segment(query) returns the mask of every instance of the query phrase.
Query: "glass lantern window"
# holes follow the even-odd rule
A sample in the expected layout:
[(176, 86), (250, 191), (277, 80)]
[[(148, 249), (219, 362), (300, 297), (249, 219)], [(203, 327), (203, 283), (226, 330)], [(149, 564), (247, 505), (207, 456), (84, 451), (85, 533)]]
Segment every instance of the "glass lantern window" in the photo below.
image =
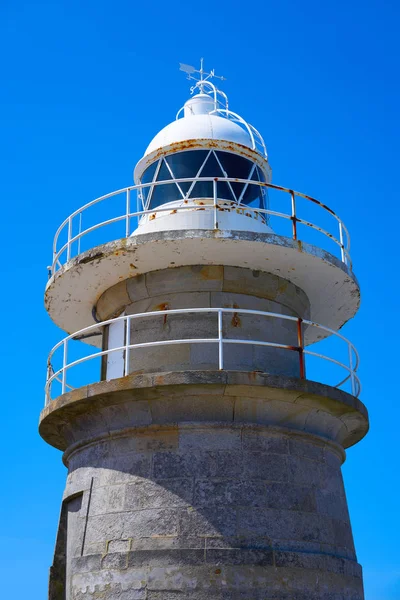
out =
[[(185, 182), (175, 182), (176, 179), (204, 177), (221, 178), (226, 177), (251, 180), (260, 182), (265, 181), (262, 171), (256, 164), (249, 160), (236, 154), (215, 150), (191, 150), (173, 154), (163, 158), (149, 166), (143, 174), (141, 182), (145, 183), (166, 181), (171, 183), (164, 185), (150, 186), (143, 190), (143, 202), (146, 209), (151, 209), (170, 202), (188, 199), (213, 199), (213, 181)], [(256, 208), (264, 208), (264, 192), (262, 187), (251, 183), (229, 182), (218, 181), (217, 188), (218, 199), (252, 206)]]

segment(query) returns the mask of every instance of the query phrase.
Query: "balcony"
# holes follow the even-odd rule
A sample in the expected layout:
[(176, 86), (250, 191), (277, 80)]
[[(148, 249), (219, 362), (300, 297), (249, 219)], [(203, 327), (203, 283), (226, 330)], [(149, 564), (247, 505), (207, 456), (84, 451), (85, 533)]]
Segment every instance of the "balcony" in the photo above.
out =
[[(115, 379), (139, 372), (158, 372), (192, 370), (231, 370), (251, 372), (255, 371), (299, 379), (315, 380), (346, 391), (356, 397), (360, 395), (361, 387), (357, 374), (359, 359), (356, 349), (345, 337), (329, 328), (309, 320), (287, 315), (253, 310), (209, 307), (171, 310), (162, 310), (122, 316), (93, 325), (68, 336), (54, 347), (49, 355), (47, 380), (45, 394), (47, 404), (60, 395), (77, 388), (100, 381)], [(317, 329), (325, 339), (316, 346), (312, 344), (305, 347), (304, 340), (310, 329)], [(97, 350), (82, 341), (94, 337), (100, 339)], [(175, 353), (177, 348), (188, 350), (184, 355)], [(197, 332), (201, 333), (198, 337), (192, 335)]]

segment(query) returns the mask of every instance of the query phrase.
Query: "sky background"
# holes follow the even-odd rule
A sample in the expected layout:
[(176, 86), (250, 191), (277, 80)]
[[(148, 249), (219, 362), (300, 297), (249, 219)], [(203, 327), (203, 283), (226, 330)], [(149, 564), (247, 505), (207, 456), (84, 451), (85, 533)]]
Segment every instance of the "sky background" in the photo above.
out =
[(367, 600), (392, 600), (400, 598), (399, 493), (399, 409), (398, 388), (399, 324), (398, 297), (399, 227), (398, 188), (399, 142), (399, 3), (386, 1), (338, 0), (334, 2), (307, 1), (199, 2), (155, 1), (148, 3), (116, 0), (29, 2), (2, 0), (0, 6), (1, 93), (0, 98), (1, 247), (3, 336), (1, 345), (3, 428), (0, 444), (0, 509), (1, 521), (0, 568), (2, 597), (17, 600), (45, 598), (66, 471), (60, 453), (41, 440), (36, 428), (42, 404), (47, 352), (64, 335), (51, 322), (42, 305), (53, 235), (66, 216), (89, 200), (132, 183), (132, 169), (153, 136), (172, 119), (189, 94), (189, 84), (178, 70), (179, 61), (197, 65), (200, 57), (228, 79), (223, 85), (233, 108), (261, 130), (268, 147), (274, 182), (319, 198), (341, 216), (351, 233), (353, 266), (362, 288), (362, 308), (342, 332), (357, 346), (361, 357), (362, 400), (370, 412), (371, 433), (349, 452), (343, 469), (359, 562), (363, 565)]

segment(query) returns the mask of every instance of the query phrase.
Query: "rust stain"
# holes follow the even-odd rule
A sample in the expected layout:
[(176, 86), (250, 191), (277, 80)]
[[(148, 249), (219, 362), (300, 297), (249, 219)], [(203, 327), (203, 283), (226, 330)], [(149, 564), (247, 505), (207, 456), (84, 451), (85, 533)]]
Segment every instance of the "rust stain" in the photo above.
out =
[(234, 312), (231, 321), (231, 325), (234, 327), (241, 327), (241, 320), (238, 315), (238, 313)]
[(258, 374), (262, 372), (261, 370), (254, 370), (250, 372), (249, 371), (248, 376), (250, 381), (255, 380), (256, 380)]
[(280, 284), (277, 289), (277, 294), (281, 294), (286, 292), (288, 286), (288, 282), (284, 280)]
[[(231, 325), (234, 327), (241, 327), (241, 320), (238, 315), (238, 313), (234, 312), (231, 321)], [(240, 308), (238, 304), (237, 303), (233, 303), (232, 308), (236, 309)]]
[(177, 210), (175, 209), (173, 210), (172, 210), (170, 214), (176, 214), (177, 212)]
[(94, 260), (103, 258), (105, 256), (103, 252), (100, 252), (80, 259), (78, 264), (85, 264)]
[[(167, 303), (161, 303), (154, 307), (154, 310), (164, 311), (169, 309), (170, 307), (169, 303), (165, 302)], [(163, 320), (163, 324), (164, 326), (167, 322), (167, 316), (165, 313)]]
[(154, 214), (150, 215), (149, 220), (151, 221), (155, 219), (156, 217), (156, 213), (152, 213)]
[(221, 574), (221, 568), (220, 570), (219, 568), (215, 570), (215, 574), (217, 574), (217, 575)]
[(221, 269), (219, 266), (211, 265), (206, 265), (201, 268), (200, 273), (199, 272), (200, 276), (203, 280), (213, 280), (217, 279), (221, 277)]
[(133, 263), (130, 263), (130, 268), (134, 269), (138, 269), (137, 268)]

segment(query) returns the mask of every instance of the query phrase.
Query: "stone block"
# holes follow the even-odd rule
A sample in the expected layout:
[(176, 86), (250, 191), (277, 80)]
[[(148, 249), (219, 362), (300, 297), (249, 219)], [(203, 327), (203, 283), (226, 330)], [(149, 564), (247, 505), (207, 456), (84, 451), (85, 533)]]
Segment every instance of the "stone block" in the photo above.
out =
[(212, 475), (212, 460), (208, 454), (204, 452), (179, 454), (171, 452), (165, 452), (159, 453), (155, 452), (153, 459), (153, 472), (156, 479), (196, 477), (207, 477)]
[(152, 424), (152, 417), (148, 401), (146, 400), (134, 400), (131, 398), (129, 402), (124, 403), (120, 403), (117, 405), (103, 407), (102, 414), (103, 428), (105, 422), (110, 428), (121, 429), (129, 427), (136, 427)]
[(285, 281), (273, 274), (232, 266), (224, 266), (224, 280), (223, 291), (230, 293), (238, 293), (249, 294), (272, 300), (275, 300), (280, 282)]
[(340, 496), (344, 497), (345, 495), (343, 480), (342, 475), (340, 468), (335, 468), (326, 464), (320, 466), (321, 480), (321, 488), (327, 493), (331, 493)]
[(280, 422), (286, 427), (297, 429), (304, 429), (308, 414), (308, 409), (297, 405), (292, 402), (253, 397), (241, 396), (237, 398), (235, 405), (235, 420), (239, 422), (245, 422), (257, 424), (272, 425), (279, 425)]
[(264, 504), (269, 508), (274, 509), (284, 509), (293, 511), (310, 512), (317, 512), (317, 506), (316, 493), (314, 487), (302, 486), (289, 484), (287, 483), (266, 483), (266, 491)]
[(135, 598), (133, 592), (137, 592), (137, 599), (146, 598), (145, 594), (140, 597), (140, 593), (145, 592), (147, 573), (146, 568), (136, 568), (138, 569), (121, 570), (104, 570), (97, 572), (77, 573), (72, 576), (72, 586), (73, 592), (71, 600), (85, 600), (92, 595), (92, 597), (107, 600), (114, 600), (115, 597), (120, 598), (122, 593), (126, 593), (126, 598)]
[(120, 456), (110, 456), (104, 463), (104, 467), (95, 469), (94, 474), (96, 479), (97, 485), (113, 485), (127, 482), (134, 481), (136, 477), (149, 477), (151, 474), (151, 454), (128, 453)]
[(317, 507), (319, 514), (346, 522), (349, 522), (349, 516), (346, 499), (344, 495), (335, 494), (328, 492), (324, 489), (315, 491)]
[(143, 566), (151, 568), (160, 566), (165, 567), (170, 565), (176, 567), (180, 566), (204, 564), (205, 560), (205, 553), (203, 549), (194, 549), (188, 548), (184, 549), (176, 548), (170, 548), (166, 549), (137, 550), (129, 552), (128, 559), (128, 567), (136, 567)]
[(101, 568), (102, 555), (98, 553), (96, 554), (87, 554), (83, 556), (76, 557), (71, 559), (71, 568), (72, 572), (80, 572), (99, 571)]
[(127, 289), (127, 280), (120, 282), (102, 294), (97, 303), (96, 310), (99, 320), (103, 321), (120, 315), (128, 304), (131, 302)]
[[(194, 369), (211, 370), (215, 370), (219, 368), (219, 351), (218, 344), (214, 342), (210, 343), (195, 343), (190, 345), (190, 368)], [(214, 330), (208, 337), (217, 337), (217, 330)], [(224, 366), (226, 369), (230, 362), (226, 362), (226, 358), (224, 358)]]
[(141, 371), (151, 372), (160, 370), (160, 364), (166, 370), (178, 371), (187, 369), (190, 365), (190, 344), (181, 343), (183, 344), (166, 345), (155, 347), (148, 347), (132, 349), (130, 351), (129, 369), (130, 373)]
[(346, 435), (346, 427), (342, 421), (335, 416), (337, 415), (332, 415), (327, 411), (322, 411), (321, 407), (309, 411), (309, 415), (307, 421), (307, 431), (312, 434), (329, 437), (331, 440), (340, 442), (343, 434)]
[(233, 414), (234, 399), (220, 394), (216, 395), (193, 395), (188, 392), (179, 397), (161, 398), (150, 402), (152, 418), (155, 423), (172, 423), (182, 421), (190, 422), (211, 421), (230, 421)]
[(131, 542), (131, 551), (147, 550), (158, 550), (179, 549), (184, 550), (189, 549), (200, 550), (204, 553), (206, 538), (201, 538), (194, 535), (180, 535), (171, 535), (159, 536), (148, 538), (138, 539), (134, 538)]
[(178, 526), (180, 511), (183, 509), (146, 509), (142, 510), (123, 513), (122, 526), (122, 537), (127, 538), (143, 538), (161, 535), (176, 535), (178, 532)]
[(324, 462), (329, 466), (335, 469), (340, 469), (344, 459), (342, 455), (343, 450), (339, 450), (335, 451), (329, 447), (324, 447)]
[(169, 430), (152, 431), (141, 433), (137, 433), (134, 437), (130, 438), (132, 443), (132, 450), (140, 453), (144, 452), (167, 451), (178, 450), (179, 434), (177, 427)]
[(101, 565), (103, 570), (123, 570), (127, 568), (127, 553), (111, 552), (102, 557)]
[(288, 479), (287, 457), (282, 455), (271, 455), (260, 452), (247, 452), (243, 454), (244, 473), (245, 479), (261, 479), (272, 482), (280, 482), (287, 481)]
[(278, 569), (284, 567), (288, 568), (309, 569), (313, 569), (322, 571), (326, 570), (327, 559), (325, 555), (317, 553), (291, 552), (276, 551), (274, 554), (275, 558), (275, 564)]
[(317, 445), (300, 439), (293, 438), (289, 440), (289, 451), (292, 455), (304, 457), (321, 462), (324, 462), (324, 448), (322, 444)]
[(210, 451), (206, 453), (208, 462), (208, 477), (232, 478), (241, 477), (243, 472), (243, 452), (230, 450), (225, 451), (221, 450), (222, 451)]
[(185, 509), (180, 512), (179, 535), (193, 535), (201, 537), (216, 536), (231, 536), (236, 535), (237, 529), (236, 507), (225, 506), (221, 507), (191, 508)]
[(210, 451), (221, 450), (228, 450), (237, 451), (241, 449), (241, 433), (240, 429), (220, 428), (201, 428), (197, 427), (192, 429), (180, 429), (179, 446), (181, 452), (197, 450), (201, 450), (205, 448)]
[(351, 528), (349, 523), (336, 519), (332, 519), (332, 525), (334, 537), (334, 542), (337, 546), (346, 548), (352, 552), (354, 552), (354, 545), (352, 533)]
[(118, 512), (123, 510), (125, 498), (125, 485), (112, 485), (114, 486), (98, 487), (93, 487), (90, 504), (90, 515), (92, 516)]
[(244, 506), (265, 506), (267, 501), (266, 484), (262, 481), (255, 480), (251, 481), (223, 480), (207, 479), (209, 480), (196, 481), (194, 496), (194, 506), (197, 507), (237, 505)]
[(192, 502), (193, 496), (193, 479), (172, 479), (170, 478), (165, 480), (161, 479), (155, 481), (144, 479), (139, 480), (133, 484), (126, 485), (126, 489), (124, 510), (135, 510), (157, 508), (184, 507), (188, 505)]
[(150, 297), (146, 286), (146, 275), (137, 275), (126, 280), (126, 287), (127, 293), (131, 302), (135, 302)]
[(191, 265), (181, 267), (150, 272), (146, 274), (146, 283), (150, 296), (157, 296), (167, 293), (178, 293), (183, 290), (190, 291), (204, 291), (219, 290), (222, 288), (223, 272), (223, 266), (205, 265)]
[(88, 517), (86, 533), (85, 544), (89, 545), (96, 542), (103, 542), (104, 544), (109, 540), (122, 538), (123, 529), (123, 520), (118, 512), (114, 514), (110, 513), (105, 515), (91, 516)]
[(207, 549), (206, 556), (206, 562), (217, 566), (220, 565), (243, 565), (266, 566), (273, 566), (273, 552), (270, 550), (265, 550), (241, 548), (230, 548), (228, 549)]
[(311, 461), (302, 457), (294, 456), (288, 456), (287, 459), (288, 475), (288, 479), (290, 483), (298, 485), (313, 486), (319, 487), (323, 485), (323, 481), (321, 473), (322, 466), (315, 461)]
[(243, 450), (247, 450), (277, 454), (288, 454), (288, 440), (286, 436), (278, 433), (275, 434), (261, 428), (252, 428), (246, 427), (243, 429), (242, 438)]

